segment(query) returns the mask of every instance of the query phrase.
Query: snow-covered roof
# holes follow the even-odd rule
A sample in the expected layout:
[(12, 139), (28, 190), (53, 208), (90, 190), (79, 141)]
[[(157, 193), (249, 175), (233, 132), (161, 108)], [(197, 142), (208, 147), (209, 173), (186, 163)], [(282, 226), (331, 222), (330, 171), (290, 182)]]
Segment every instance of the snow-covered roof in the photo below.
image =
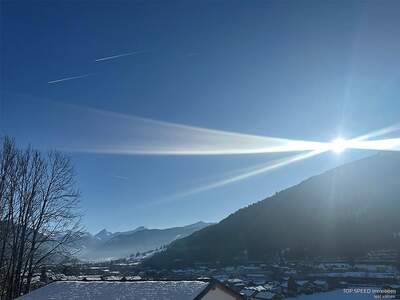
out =
[(44, 287), (35, 290), (30, 293), (19, 298), (21, 300), (63, 300), (67, 299), (82, 300), (88, 300), (92, 299), (101, 300), (137, 300), (150, 299), (179, 300), (186, 300), (193, 299), (201, 293), (209, 284), (208, 282), (198, 281), (147, 281), (125, 282), (93, 282), (71, 281), (58, 281), (50, 284)]
[(308, 282), (309, 281), (303, 280), (300, 280), (296, 281), (297, 285), (302, 286), (306, 285)]
[(256, 291), (251, 289), (245, 288), (241, 290), (240, 293), (241, 294), (245, 296), (249, 297), (256, 293)]
[(255, 298), (258, 299), (264, 299), (269, 300), (274, 298), (275, 294), (267, 291), (268, 292), (260, 292), (256, 294)]
[(228, 282), (231, 283), (242, 283), (243, 281), (243, 280), (238, 278), (234, 278), (232, 279), (228, 279)]

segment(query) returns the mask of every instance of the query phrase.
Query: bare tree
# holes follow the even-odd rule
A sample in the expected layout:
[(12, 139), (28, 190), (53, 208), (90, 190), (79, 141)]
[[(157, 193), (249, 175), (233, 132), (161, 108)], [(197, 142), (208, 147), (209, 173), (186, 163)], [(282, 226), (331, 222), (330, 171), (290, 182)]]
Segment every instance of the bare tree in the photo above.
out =
[(30, 290), (33, 274), (39, 270), (42, 265), (55, 260), (68, 251), (68, 245), (79, 237), (79, 217), (77, 213), (79, 194), (75, 186), (73, 167), (69, 159), (60, 153), (56, 152), (51, 152), (46, 155), (30, 148), (24, 151), (17, 149), (14, 142), (11, 138), (6, 137), (2, 141), (2, 147), (0, 155), (0, 299), (12, 299)]

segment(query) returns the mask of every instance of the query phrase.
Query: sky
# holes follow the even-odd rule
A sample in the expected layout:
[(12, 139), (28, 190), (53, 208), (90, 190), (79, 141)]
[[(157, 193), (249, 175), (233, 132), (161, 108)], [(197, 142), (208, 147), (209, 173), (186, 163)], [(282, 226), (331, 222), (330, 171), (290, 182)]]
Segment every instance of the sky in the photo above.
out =
[[(243, 178), (239, 175), (260, 166), (277, 163), (300, 153), (192, 154), (194, 150), (225, 149), (228, 145), (241, 149), (253, 144), (254, 136), (306, 141), (327, 142), (339, 137), (350, 139), (400, 122), (400, 1), (93, 1), (1, 1), (0, 96), (0, 135), (12, 135), (20, 146), (31, 144), (40, 150), (58, 149), (71, 157), (80, 191), (84, 225), (91, 233), (106, 228), (111, 231), (129, 230), (142, 225), (152, 228), (180, 226), (200, 221), (217, 222), (239, 209), (340, 164), (372, 154), (376, 151), (347, 150), (340, 154), (329, 152)], [(260, 137), (263, 144), (271, 141)], [(183, 149), (186, 155), (176, 154)]]

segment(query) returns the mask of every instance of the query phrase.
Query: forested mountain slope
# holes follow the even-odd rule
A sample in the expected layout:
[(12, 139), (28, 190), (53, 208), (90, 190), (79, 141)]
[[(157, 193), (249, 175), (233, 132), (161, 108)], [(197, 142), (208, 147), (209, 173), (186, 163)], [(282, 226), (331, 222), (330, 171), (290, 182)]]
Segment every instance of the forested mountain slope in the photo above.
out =
[(286, 255), (294, 257), (321, 255), (331, 255), (352, 256), (363, 255), (367, 250), (399, 247), (400, 239), (400, 153), (381, 153), (380, 154), (347, 164), (308, 179), (271, 197), (239, 210), (218, 223), (196, 232), (188, 237), (174, 242), (167, 250), (151, 258), (146, 264), (153, 265), (190, 264), (194, 262), (231, 262), (244, 259), (263, 259), (273, 256), (285, 249)]

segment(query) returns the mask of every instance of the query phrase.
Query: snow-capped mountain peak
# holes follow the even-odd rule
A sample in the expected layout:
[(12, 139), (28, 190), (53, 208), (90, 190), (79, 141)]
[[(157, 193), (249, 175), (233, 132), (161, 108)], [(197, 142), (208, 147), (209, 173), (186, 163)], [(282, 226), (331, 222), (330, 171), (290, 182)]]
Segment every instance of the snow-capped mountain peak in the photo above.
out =
[(113, 235), (113, 233), (106, 230), (106, 229), (102, 229), (104, 230), (99, 231), (94, 237), (99, 240), (104, 241), (110, 239)]

